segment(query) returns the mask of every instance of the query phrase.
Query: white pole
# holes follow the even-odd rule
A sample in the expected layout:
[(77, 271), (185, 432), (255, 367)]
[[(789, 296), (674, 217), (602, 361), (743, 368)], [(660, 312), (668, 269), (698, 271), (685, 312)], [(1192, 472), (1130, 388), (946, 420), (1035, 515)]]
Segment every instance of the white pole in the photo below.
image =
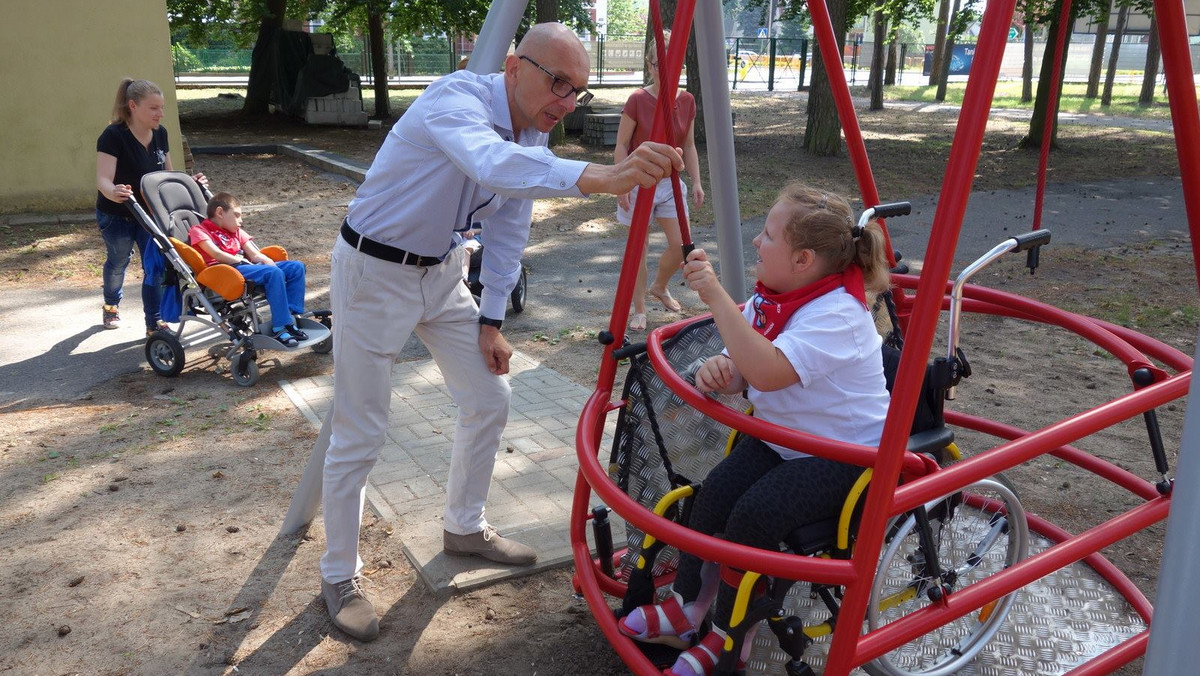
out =
[(497, 0), (491, 4), (483, 27), (477, 39), (467, 67), (472, 73), (489, 74), (498, 72), (501, 68), (516, 34), (516, 30), (528, 2), (515, 0)]
[[(1166, 538), (1158, 584), (1152, 626), (1143, 672), (1146, 676), (1161, 676), (1194, 673), (1200, 661), (1200, 642), (1196, 642), (1195, 610), (1200, 604), (1200, 550), (1200, 461), (1197, 455), (1200, 450), (1200, 380), (1193, 369), (1170, 513), (1168, 517)], [(1198, 335), (1195, 361), (1200, 362), (1200, 335)]]

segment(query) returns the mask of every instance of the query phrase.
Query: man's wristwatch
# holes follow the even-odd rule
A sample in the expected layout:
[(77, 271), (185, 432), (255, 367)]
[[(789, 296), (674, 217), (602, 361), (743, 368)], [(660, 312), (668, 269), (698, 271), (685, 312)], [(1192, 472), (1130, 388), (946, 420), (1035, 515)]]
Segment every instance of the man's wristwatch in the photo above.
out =
[(499, 330), (501, 329), (504, 320), (490, 318), (480, 315), (479, 320), (478, 319), (480, 325), (484, 325), (491, 326)]

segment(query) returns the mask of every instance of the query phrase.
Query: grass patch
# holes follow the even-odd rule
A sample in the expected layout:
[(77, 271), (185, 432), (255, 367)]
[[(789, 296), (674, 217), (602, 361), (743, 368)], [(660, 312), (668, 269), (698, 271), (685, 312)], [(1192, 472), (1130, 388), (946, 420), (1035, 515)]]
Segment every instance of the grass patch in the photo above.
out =
[[(1138, 104), (1141, 88), (1141, 83), (1114, 83), (1112, 101), (1110, 106), (1102, 106), (1099, 98), (1085, 99), (1086, 83), (1065, 83), (1059, 108), (1064, 113), (1101, 114), (1154, 119), (1170, 119), (1170, 113), (1167, 95), (1160, 90), (1156, 90), (1155, 100), (1148, 107)], [(1018, 81), (997, 82), (992, 108), (1024, 109), (1033, 110), (1033, 101), (1025, 102), (1021, 100), (1022, 83)], [(896, 101), (936, 102), (936, 86), (890, 86), (885, 88), (885, 99)], [(960, 82), (947, 85), (945, 103), (961, 105), (967, 84)]]

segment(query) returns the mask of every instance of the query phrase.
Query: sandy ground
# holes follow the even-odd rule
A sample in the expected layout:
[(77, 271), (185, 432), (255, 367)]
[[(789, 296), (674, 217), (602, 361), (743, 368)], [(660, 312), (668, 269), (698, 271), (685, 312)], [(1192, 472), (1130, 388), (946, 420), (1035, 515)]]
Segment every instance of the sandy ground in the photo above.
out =
[[(325, 537), (319, 521), (301, 538), (279, 538), (277, 531), (316, 434), (273, 382), (331, 371), (328, 357), (298, 353), (267, 362), (258, 387), (238, 389), (201, 354), (175, 379), (156, 378), (147, 368), (115, 378), (68, 399), (42, 399), (4, 410), (5, 437), (0, 445), (0, 587), (11, 601), (0, 643), (1, 674), (232, 674), (353, 674), (617, 674), (626, 671), (573, 593), (569, 568), (494, 585), (467, 594), (439, 596), (427, 591), (402, 555), (390, 525), (368, 517), (362, 530), (367, 586), (383, 616), (384, 635), (372, 644), (354, 643), (331, 626), (318, 595), (317, 563)], [(513, 345), (583, 384), (593, 384), (600, 351), (593, 335), (607, 324), (624, 235), (611, 220), (612, 198), (540, 203), (530, 250), (530, 308), (504, 327)], [(1113, 320), (1148, 332), (1191, 356), (1200, 314), (1187, 242), (1168, 237), (1101, 249), (1065, 247), (1046, 253), (1037, 277), (1030, 277), (1016, 258), (996, 264), (978, 282)], [(964, 342), (976, 372), (952, 407), (1030, 428), (1071, 416), (1130, 389), (1119, 362), (1061, 330), (999, 318), (971, 317)], [(276, 158), (198, 156), (199, 168), (246, 204), (246, 226), (261, 241), (279, 241), (309, 265), (310, 306), (327, 305), (328, 251), (354, 186), (291, 161)], [(1029, 462), (1011, 473), (1029, 507), (1075, 532), (1135, 503), (1127, 494), (1050, 457)], [(94, 289), (99, 255), (89, 246), (95, 230), (84, 227), (39, 237), (55, 266), (17, 246), (0, 277), (0, 289), (43, 283)], [(1155, 478), (1144, 427), (1136, 420), (1076, 444), (1147, 479)], [(1105, 551), (1152, 600), (1164, 529), (1160, 524)], [(326, 147), (368, 160), (382, 133), (329, 130)], [(1169, 458), (1177, 456), (1184, 401), (1160, 410)], [(561, 266), (592, 259), (602, 272), (570, 284)], [(975, 453), (993, 442), (964, 434), (963, 447)], [(693, 293), (677, 292), (690, 315), (702, 311)], [(193, 141), (215, 142), (216, 131), (196, 127)], [(680, 317), (655, 309), (651, 325)], [(8, 230), (4, 238), (16, 244), (26, 233)], [(701, 218), (697, 238), (712, 236)]]

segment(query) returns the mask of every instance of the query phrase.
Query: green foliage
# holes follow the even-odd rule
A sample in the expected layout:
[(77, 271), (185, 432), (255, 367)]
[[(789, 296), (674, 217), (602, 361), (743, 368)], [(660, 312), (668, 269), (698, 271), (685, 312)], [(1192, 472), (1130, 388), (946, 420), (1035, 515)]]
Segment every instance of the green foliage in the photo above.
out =
[(188, 49), (183, 44), (177, 43), (172, 45), (173, 68), (175, 73), (186, 72), (191, 72), (200, 68), (201, 64), (198, 58)]
[(608, 23), (605, 29), (605, 35), (631, 35), (644, 33), (647, 22), (647, 16), (645, 12), (636, 8), (631, 0), (610, 0), (608, 7)]

